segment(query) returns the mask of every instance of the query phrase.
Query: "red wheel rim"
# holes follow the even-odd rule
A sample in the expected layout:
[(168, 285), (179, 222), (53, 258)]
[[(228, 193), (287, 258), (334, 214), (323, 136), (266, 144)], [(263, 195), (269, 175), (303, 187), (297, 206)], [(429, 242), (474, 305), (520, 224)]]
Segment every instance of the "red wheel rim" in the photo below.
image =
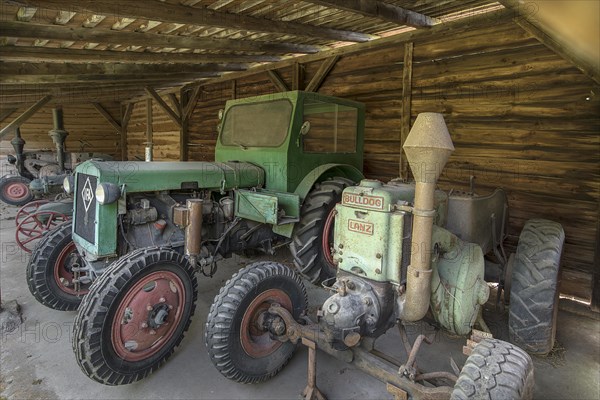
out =
[(29, 253), (34, 249), (40, 239), (50, 230), (69, 219), (66, 215), (60, 213), (49, 211), (42, 211), (28, 216), (19, 223), (16, 230), (15, 238), (17, 243), (20, 248)]
[(26, 217), (34, 213), (38, 210), (40, 206), (48, 203), (48, 200), (38, 200), (28, 203), (20, 208), (16, 215), (15, 220), (15, 225), (19, 225)]
[(182, 319), (185, 302), (185, 290), (183, 282), (175, 273), (168, 271), (158, 271), (144, 277), (126, 292), (125, 296), (120, 302), (112, 322), (112, 339), (113, 349), (120, 358), (132, 362), (143, 360), (157, 353), (170, 340)]
[(9, 199), (14, 202), (17, 202), (21, 200), (26, 198), (29, 194), (29, 190), (28, 185), (22, 182), (16, 181), (14, 182), (10, 182), (4, 186), (3, 190), (3, 194), (5, 198)]
[(60, 290), (71, 295), (86, 295), (89, 291), (88, 285), (82, 285), (79, 290), (75, 290), (73, 282), (74, 276), (73, 272), (70, 268), (77, 262), (77, 250), (74, 242), (70, 242), (61, 252), (57, 258), (54, 266), (53, 275), (56, 283)]
[(250, 356), (254, 358), (259, 358), (267, 356), (271, 354), (281, 346), (282, 342), (272, 339), (269, 331), (259, 326), (261, 314), (265, 313), (273, 303), (277, 303), (291, 312), (293, 312), (292, 303), (288, 295), (280, 289), (269, 289), (262, 293), (254, 299), (248, 307), (242, 319), (240, 330), (240, 337), (243, 350)]
[(322, 250), (325, 260), (329, 264), (331, 268), (338, 268), (333, 258), (332, 253), (331, 245), (332, 245), (331, 235), (333, 231), (333, 222), (337, 213), (335, 206), (329, 213), (325, 222), (322, 237)]

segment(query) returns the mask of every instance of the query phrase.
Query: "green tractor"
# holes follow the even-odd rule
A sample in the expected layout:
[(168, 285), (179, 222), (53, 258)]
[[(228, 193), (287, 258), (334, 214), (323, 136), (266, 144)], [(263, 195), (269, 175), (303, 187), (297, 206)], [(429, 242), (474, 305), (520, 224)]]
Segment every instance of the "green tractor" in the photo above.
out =
[(232, 255), (257, 250), (269, 253), (289, 243), (296, 264), (303, 274), (316, 282), (334, 274), (335, 265), (327, 259), (333, 238), (326, 219), (341, 198), (342, 190), (362, 179), (365, 106), (353, 101), (299, 91), (228, 101), (221, 118), (214, 162), (119, 162), (87, 161), (78, 166), (74, 176), (65, 179), (64, 189), (75, 198), (73, 218), (47, 234), (33, 252), (26, 273), (30, 291), (40, 303), (57, 310), (79, 310), (75, 325), (74, 347), (78, 361), (87, 375), (104, 384), (122, 384), (139, 380), (163, 363), (181, 340), (194, 311), (197, 294), (196, 272), (212, 277), (217, 262)]

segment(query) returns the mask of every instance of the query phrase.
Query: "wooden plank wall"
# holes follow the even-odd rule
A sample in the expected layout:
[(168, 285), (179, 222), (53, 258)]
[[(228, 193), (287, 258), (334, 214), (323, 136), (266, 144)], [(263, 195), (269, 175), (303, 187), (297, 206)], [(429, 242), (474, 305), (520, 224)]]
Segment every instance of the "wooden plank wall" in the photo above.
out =
[[(153, 151), (153, 160), (160, 161), (179, 160), (179, 136), (180, 132), (179, 128), (159, 106), (154, 100), (152, 106)], [(146, 129), (147, 125), (146, 112), (146, 102), (140, 102), (135, 104), (129, 124), (127, 134), (127, 139), (128, 159), (133, 161), (138, 160), (144, 160), (146, 140)]]
[[(77, 152), (81, 150), (81, 140), (90, 143), (85, 145), (84, 150), (108, 154), (120, 160), (119, 141), (121, 136), (91, 104), (71, 104), (63, 106), (64, 126), (69, 135), (66, 140), (66, 150)], [(48, 104), (35, 114), (21, 126), (21, 134), (26, 142), (25, 150), (48, 149), (55, 149), (48, 132), (53, 128), (52, 112), (53, 106)], [(14, 151), (10, 142), (13, 137), (13, 133), (8, 133), (2, 140), (0, 144), (0, 152), (4, 154), (12, 154)], [(101, 103), (116, 121), (120, 121), (120, 104), (115, 102), (108, 103)], [(3, 127), (19, 116), (29, 106), (18, 109), (5, 119), (0, 125)]]
[[(600, 194), (600, 110), (597, 86), (569, 63), (553, 53), (512, 22), (500, 22), (492, 26), (458, 34), (418, 41), (414, 46), (412, 85), (411, 124), (420, 112), (430, 111), (444, 114), (456, 148), (441, 179), (440, 186), (445, 189), (467, 189), (470, 175), (475, 175), (478, 191), (484, 193), (496, 187), (506, 188), (510, 203), (509, 250), (514, 250), (519, 234), (526, 220), (537, 217), (553, 219), (563, 224), (566, 232), (562, 293), (585, 299), (590, 299), (592, 275), (599, 273), (594, 261)], [(404, 44), (397, 44), (386, 48), (342, 56), (320, 88), (320, 93), (344, 97), (365, 103), (367, 111), (364, 171), (368, 177), (388, 180), (399, 175), (400, 136), (402, 113), (402, 77)], [(265, 72), (250, 77), (237, 80), (234, 88), (231, 82), (204, 86), (190, 122), (190, 160), (213, 160), (219, 112), (227, 99), (277, 92)], [(318, 68), (320, 62), (305, 64), (305, 86)], [(290, 87), (292, 67), (277, 70)], [(586, 101), (592, 89), (597, 95)], [(174, 151), (171, 159), (178, 159)]]

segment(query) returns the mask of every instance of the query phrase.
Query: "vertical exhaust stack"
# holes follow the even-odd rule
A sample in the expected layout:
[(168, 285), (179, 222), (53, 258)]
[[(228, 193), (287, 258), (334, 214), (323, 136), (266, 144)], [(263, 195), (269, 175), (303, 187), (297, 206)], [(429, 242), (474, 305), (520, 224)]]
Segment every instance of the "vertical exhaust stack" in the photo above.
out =
[(399, 298), (399, 318), (406, 321), (417, 321), (423, 318), (428, 311), (431, 293), (431, 276), (432, 228), (435, 215), (434, 204), (434, 194), (437, 181), (454, 148), (451, 138), (442, 115), (437, 113), (420, 113), (417, 118), (403, 146), (416, 184), (413, 215), (411, 260), (407, 270), (406, 292)]
[(54, 126), (52, 130), (48, 134), (52, 139), (56, 147), (57, 153), (57, 160), (61, 173), (64, 172), (65, 156), (65, 149), (64, 145), (66, 137), (68, 136), (68, 132), (64, 130), (64, 125), (63, 112), (62, 107), (57, 107), (53, 109), (53, 122)]

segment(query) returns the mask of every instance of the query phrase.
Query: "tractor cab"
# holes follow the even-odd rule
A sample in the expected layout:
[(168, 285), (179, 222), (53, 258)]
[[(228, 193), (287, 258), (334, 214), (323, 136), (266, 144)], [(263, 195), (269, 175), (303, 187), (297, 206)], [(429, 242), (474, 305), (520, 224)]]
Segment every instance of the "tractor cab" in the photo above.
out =
[(301, 91), (291, 91), (231, 101), (227, 102), (220, 125), (219, 138), (217, 142), (215, 158), (219, 162), (238, 161), (245, 161), (261, 166), (266, 172), (265, 189), (284, 192), (294, 192), (303, 179), (318, 171), (318, 167), (328, 164), (338, 164), (353, 167), (358, 171), (362, 170), (365, 109), (363, 104), (348, 100)]

